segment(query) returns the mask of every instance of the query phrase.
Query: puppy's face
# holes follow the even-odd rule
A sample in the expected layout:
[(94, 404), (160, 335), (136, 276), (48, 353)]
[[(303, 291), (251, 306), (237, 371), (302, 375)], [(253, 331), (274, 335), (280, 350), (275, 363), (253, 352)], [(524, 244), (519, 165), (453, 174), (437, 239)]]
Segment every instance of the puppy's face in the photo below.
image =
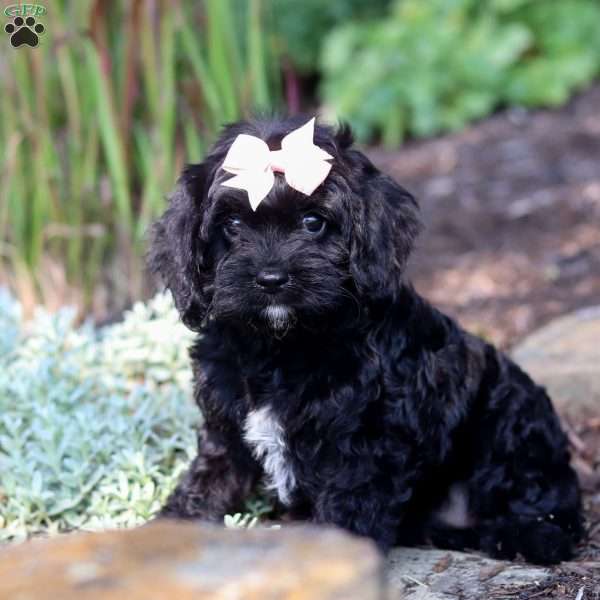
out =
[(203, 164), (190, 167), (183, 174), (168, 210), (154, 228), (150, 259), (152, 267), (159, 272), (172, 292), (183, 319), (190, 327), (197, 329), (207, 314), (223, 320), (234, 320), (279, 336), (295, 326), (315, 327), (321, 319), (331, 318), (348, 304), (379, 301), (393, 297), (399, 287), (403, 268), (419, 226), (416, 203), (406, 191), (376, 170), (364, 156), (351, 148), (351, 138), (347, 130), (336, 133), (319, 126), (315, 132), (315, 143), (333, 156), (332, 169), (325, 182), (309, 197), (287, 186), (283, 176), (278, 173), (272, 190), (255, 211), (251, 209), (246, 192), (221, 185), (232, 176), (220, 169), (225, 155), (238, 133), (249, 133), (266, 141), (272, 149), (279, 148), (281, 138), (304, 121), (289, 120), (284, 122), (243, 123), (229, 128)]
[(207, 250), (212, 268), (212, 310), (215, 317), (239, 319), (280, 332), (299, 322), (307, 324), (337, 309), (351, 297), (351, 283), (348, 265), (350, 251), (343, 232), (348, 228), (348, 214), (337, 195), (327, 193), (326, 189), (309, 197), (295, 191), (278, 175), (276, 184), (266, 200), (261, 203), (255, 213), (251, 210), (245, 192), (217, 185), (215, 191), (213, 221), (210, 231)]

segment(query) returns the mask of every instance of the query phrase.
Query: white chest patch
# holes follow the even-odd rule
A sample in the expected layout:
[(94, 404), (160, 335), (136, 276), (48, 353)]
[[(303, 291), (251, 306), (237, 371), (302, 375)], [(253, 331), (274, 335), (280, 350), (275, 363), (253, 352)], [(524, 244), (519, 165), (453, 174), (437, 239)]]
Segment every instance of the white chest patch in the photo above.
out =
[(292, 492), (296, 484), (295, 476), (286, 457), (286, 448), (283, 428), (267, 406), (250, 412), (246, 418), (244, 428), (244, 438), (251, 448), (255, 457), (262, 464), (268, 479), (268, 488), (276, 491), (282, 503), (286, 504), (290, 502)]
[(448, 497), (440, 509), (435, 512), (435, 517), (445, 524), (457, 528), (466, 528), (474, 526), (475, 522), (469, 511), (468, 505), (469, 503), (468, 493), (465, 485), (461, 483), (455, 483), (450, 486)]

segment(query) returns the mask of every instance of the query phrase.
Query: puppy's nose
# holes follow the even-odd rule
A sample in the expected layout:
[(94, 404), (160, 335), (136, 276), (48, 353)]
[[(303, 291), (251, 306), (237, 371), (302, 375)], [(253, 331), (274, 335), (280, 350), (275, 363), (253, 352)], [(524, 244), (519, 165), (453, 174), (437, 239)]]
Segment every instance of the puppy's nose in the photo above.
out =
[(261, 270), (257, 275), (256, 278), (257, 283), (267, 292), (275, 292), (289, 280), (288, 274), (284, 271), (280, 269), (269, 268)]

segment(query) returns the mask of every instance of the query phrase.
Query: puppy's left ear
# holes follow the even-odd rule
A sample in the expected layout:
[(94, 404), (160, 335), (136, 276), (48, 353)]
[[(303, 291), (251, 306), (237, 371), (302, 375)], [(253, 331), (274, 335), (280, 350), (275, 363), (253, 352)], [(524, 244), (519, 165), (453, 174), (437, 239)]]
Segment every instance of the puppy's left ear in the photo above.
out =
[(206, 213), (207, 189), (212, 176), (209, 163), (188, 166), (183, 172), (171, 197), (168, 208), (162, 216), (150, 229), (150, 248), (147, 259), (151, 270), (159, 275), (166, 286), (171, 292), (183, 322), (192, 330), (198, 330), (207, 312), (209, 301), (205, 292), (209, 276), (209, 270), (206, 263), (206, 243), (201, 234), (201, 227)]
[(419, 217), (419, 208), (415, 199), (409, 192), (387, 176), (378, 171), (363, 154), (355, 150), (348, 150), (347, 155), (351, 163), (351, 171), (356, 174), (351, 208), (352, 220), (350, 238), (350, 270), (358, 291), (365, 297), (372, 300), (394, 299), (400, 290), (407, 260), (412, 250), (414, 242), (422, 227)]

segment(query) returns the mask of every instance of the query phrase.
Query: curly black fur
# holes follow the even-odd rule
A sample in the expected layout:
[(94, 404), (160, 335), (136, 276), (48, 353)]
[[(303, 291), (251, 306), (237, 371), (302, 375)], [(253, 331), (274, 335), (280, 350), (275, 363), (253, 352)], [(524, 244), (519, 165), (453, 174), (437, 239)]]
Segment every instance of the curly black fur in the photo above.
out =
[[(164, 516), (220, 520), (226, 512), (238, 511), (256, 486), (269, 480), (280, 505), (293, 515), (339, 526), (374, 539), (382, 548), (428, 541), (443, 547), (480, 549), (500, 558), (520, 555), (533, 562), (552, 563), (568, 558), (582, 533), (580, 495), (576, 476), (570, 466), (567, 441), (546, 392), (497, 349), (466, 332), (423, 300), (403, 278), (405, 264), (420, 228), (417, 203), (407, 191), (376, 169), (352, 144), (350, 130), (316, 127), (315, 143), (335, 157), (329, 177), (310, 198), (292, 190), (280, 175), (267, 199), (252, 213), (245, 192), (220, 185), (229, 176), (219, 168), (231, 143), (239, 133), (250, 133), (278, 149), (282, 137), (305, 120), (242, 122), (228, 127), (204, 163), (186, 168), (166, 212), (153, 228), (150, 262), (172, 292), (184, 323), (200, 334), (191, 351), (195, 380), (195, 398), (204, 416), (198, 455), (161, 512)], [(289, 279), (274, 293), (267, 293), (255, 280), (265, 266), (284, 272)], [(448, 525), (448, 497), (457, 494), (463, 498), (463, 514)], [(321, 216), (327, 224), (322, 232), (306, 231), (302, 219), (307, 213)], [(269, 418), (267, 432), (251, 432), (250, 415)], [(255, 440), (265, 433), (262, 447)]]

